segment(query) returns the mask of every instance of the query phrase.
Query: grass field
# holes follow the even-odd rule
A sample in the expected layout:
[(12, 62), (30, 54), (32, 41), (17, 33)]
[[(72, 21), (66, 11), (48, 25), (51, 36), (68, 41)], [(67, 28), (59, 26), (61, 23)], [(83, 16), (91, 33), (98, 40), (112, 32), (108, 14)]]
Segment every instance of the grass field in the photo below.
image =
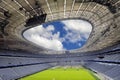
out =
[(41, 72), (39, 72), (35, 74), (21, 78), (20, 80), (101, 80), (99, 79), (94, 75), (92, 71), (89, 71), (89, 70), (82, 67), (78, 68), (72, 67), (66, 67), (68, 68), (62, 67), (59, 67), (55, 68), (53, 70), (53, 68), (46, 70), (45, 70)]

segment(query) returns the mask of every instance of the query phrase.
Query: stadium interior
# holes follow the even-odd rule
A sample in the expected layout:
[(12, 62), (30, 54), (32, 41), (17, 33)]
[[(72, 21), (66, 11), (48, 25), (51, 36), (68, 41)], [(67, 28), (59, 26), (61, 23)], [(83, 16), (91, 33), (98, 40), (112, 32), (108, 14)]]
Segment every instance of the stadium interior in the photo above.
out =
[[(120, 0), (0, 0), (0, 80), (16, 80), (32, 74), (58, 66), (81, 66), (86, 68), (96, 73), (101, 79), (99, 80), (120, 80)], [(85, 45), (81, 48), (73, 50), (57, 51), (51, 50), (37, 45), (27, 40), (23, 37), (23, 32), (28, 29), (47, 22), (50, 22), (58, 20), (63, 20), (66, 19), (82, 19), (88, 21), (92, 24), (92, 31)], [(58, 80), (56, 79), (51, 79), (54, 80)]]

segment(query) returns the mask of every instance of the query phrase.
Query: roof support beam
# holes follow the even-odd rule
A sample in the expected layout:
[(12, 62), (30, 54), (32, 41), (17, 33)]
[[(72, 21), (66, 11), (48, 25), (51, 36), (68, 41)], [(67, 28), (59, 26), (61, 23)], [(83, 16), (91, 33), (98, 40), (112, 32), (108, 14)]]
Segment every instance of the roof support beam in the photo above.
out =
[(70, 17), (73, 10), (75, 4), (75, 0), (73, 0), (73, 1), (72, 5), (71, 10), (69, 15)]
[(51, 15), (52, 20), (53, 18), (53, 16), (50, 6), (48, 2), (48, 0), (45, 0), (48, 8)]
[(31, 7), (29, 8), (33, 8), (32, 9), (35, 13), (35, 14), (39, 15), (30, 4), (27, 0), (24, 1)]
[(77, 16), (79, 12), (79, 10), (80, 10), (82, 5), (83, 5), (84, 0), (82, 0), (82, 3), (80, 4), (78, 9), (75, 15)]
[(66, 15), (66, 0), (64, 0), (64, 19)]

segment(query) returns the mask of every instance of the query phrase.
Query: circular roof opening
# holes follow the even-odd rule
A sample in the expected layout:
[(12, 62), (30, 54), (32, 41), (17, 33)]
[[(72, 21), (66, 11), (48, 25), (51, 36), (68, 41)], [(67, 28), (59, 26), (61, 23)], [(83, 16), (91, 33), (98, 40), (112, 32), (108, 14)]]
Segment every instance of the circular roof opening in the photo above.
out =
[(86, 42), (92, 30), (92, 25), (87, 21), (86, 20), (72, 19), (68, 20), (70, 19), (66, 20), (62, 20), (56, 21), (45, 23), (41, 25), (28, 29), (25, 31), (23, 33), (24, 38), (42, 47), (47, 48), (51, 50), (61, 51), (62, 50), (71, 50), (81, 48)]

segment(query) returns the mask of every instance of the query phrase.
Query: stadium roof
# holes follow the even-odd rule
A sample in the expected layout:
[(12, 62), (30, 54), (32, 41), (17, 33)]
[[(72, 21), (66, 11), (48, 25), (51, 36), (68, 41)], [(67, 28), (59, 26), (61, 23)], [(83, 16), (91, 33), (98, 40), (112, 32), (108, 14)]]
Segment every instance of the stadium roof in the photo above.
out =
[(23, 31), (31, 27), (25, 27), (25, 24), (26, 20), (35, 15), (47, 14), (45, 21), (46, 22), (57, 20), (66, 19), (71, 19), (69, 18), (78, 19), (83, 19), (88, 21), (93, 25), (93, 29), (87, 42), (82, 48), (75, 50), (71, 50), (70, 53), (86, 52), (90, 51), (94, 51), (98, 50), (111, 46), (120, 42), (120, 17), (119, 18), (120, 12), (120, 0), (0, 0), (0, 29), (1, 27), (0, 36), (0, 47), (1, 49), (18, 50), (27, 51), (35, 53), (59, 54), (66, 53), (63, 51), (52, 51), (48, 49), (41, 47), (38, 46), (24, 39), (22, 35)]

